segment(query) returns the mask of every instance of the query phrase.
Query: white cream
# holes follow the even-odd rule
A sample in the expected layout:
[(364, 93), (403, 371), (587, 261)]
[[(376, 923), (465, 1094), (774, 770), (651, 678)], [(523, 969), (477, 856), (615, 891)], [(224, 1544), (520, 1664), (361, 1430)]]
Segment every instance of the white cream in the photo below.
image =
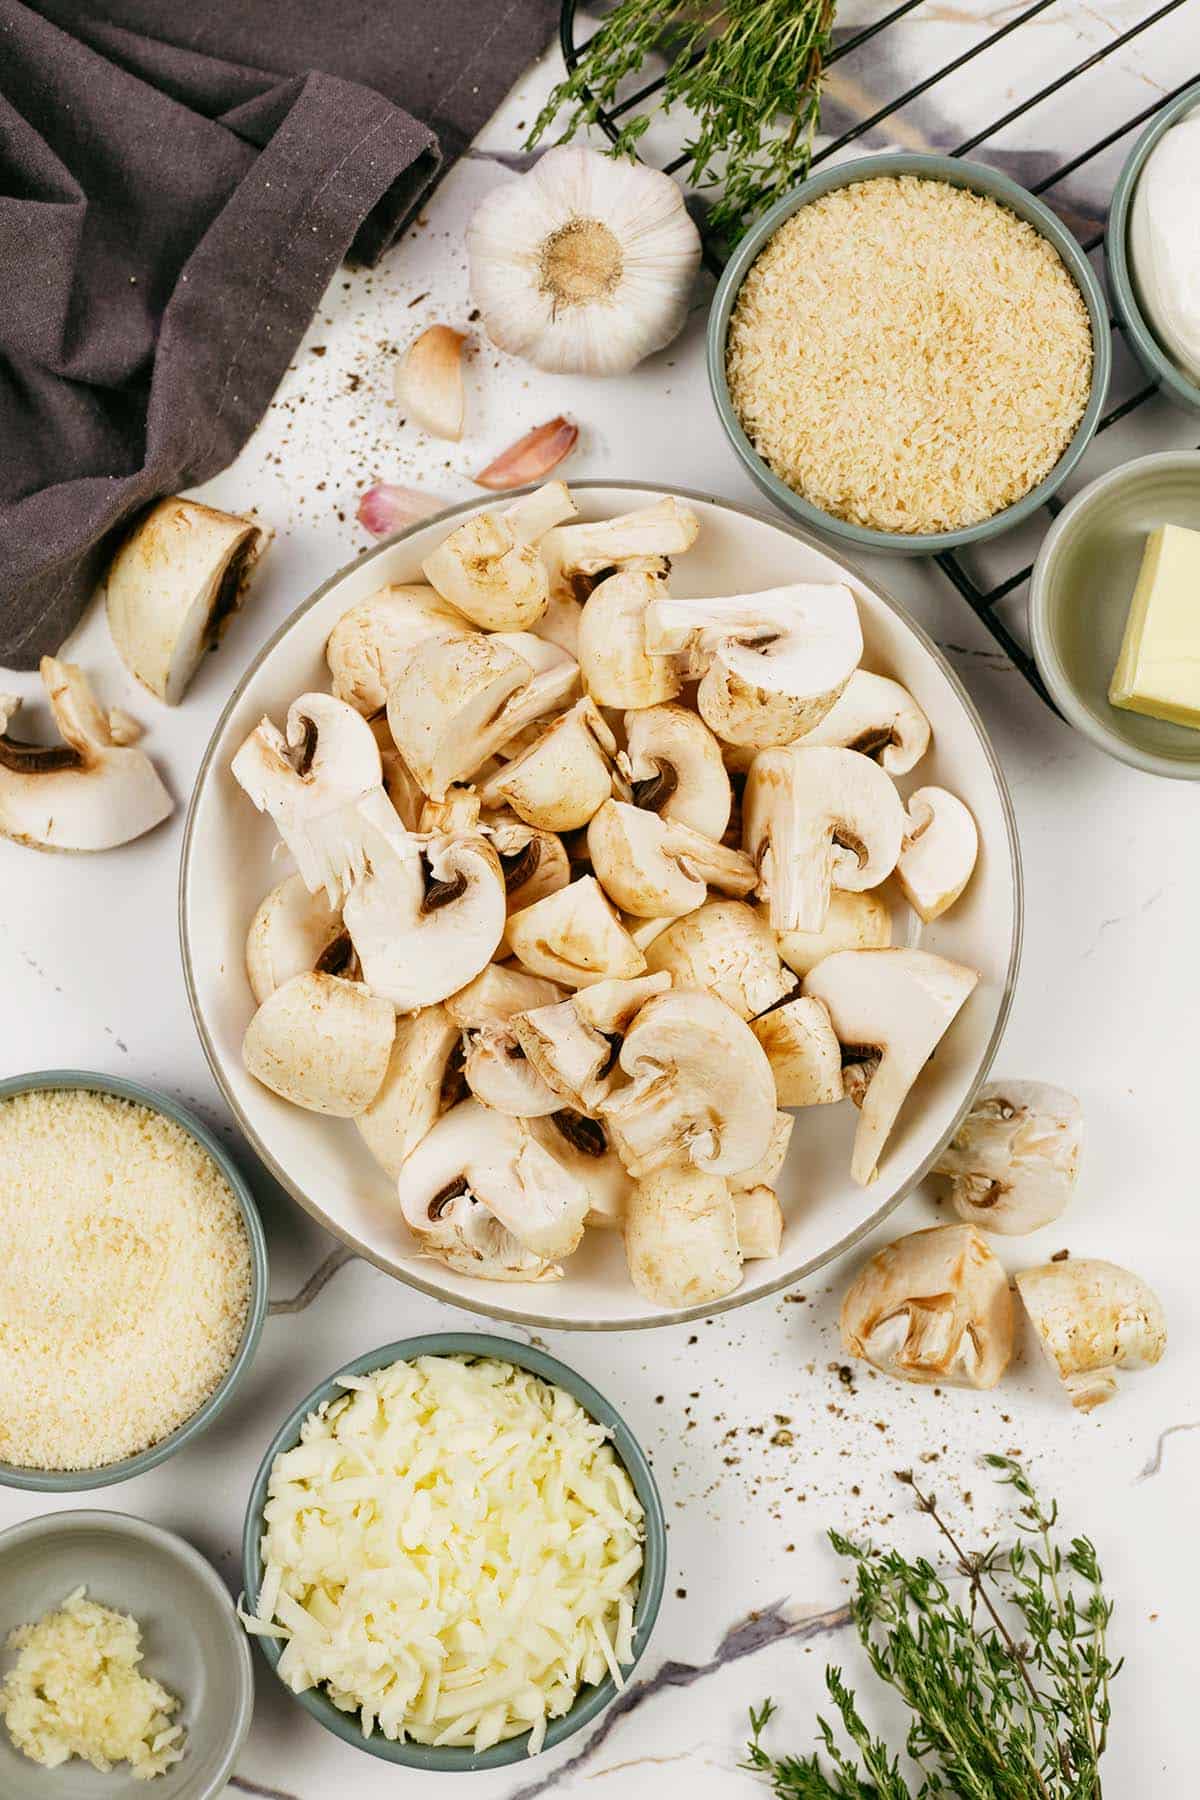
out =
[(1131, 210), (1129, 252), (1135, 284), (1147, 320), (1165, 353), (1192, 379), (1200, 382), (1200, 111), (1196, 111), (1167, 131), (1152, 151), (1137, 181)]

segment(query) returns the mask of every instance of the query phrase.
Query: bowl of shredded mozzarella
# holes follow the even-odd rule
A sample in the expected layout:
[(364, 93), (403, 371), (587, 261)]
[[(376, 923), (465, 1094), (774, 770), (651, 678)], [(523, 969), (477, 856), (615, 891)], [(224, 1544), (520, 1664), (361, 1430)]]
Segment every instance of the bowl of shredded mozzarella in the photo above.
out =
[(654, 1478), (639, 1444), (610, 1404), (575, 1372), (539, 1350), (496, 1337), (453, 1332), (396, 1342), (360, 1357), (323, 1382), (289, 1416), (267, 1450), (250, 1496), (245, 1525), (243, 1623), (284, 1685), (313, 1716), (342, 1739), (386, 1760), (426, 1770), (453, 1772), (500, 1767), (557, 1744), (594, 1718), (618, 1692), (646, 1647), (660, 1604), (665, 1574), (665, 1522)]

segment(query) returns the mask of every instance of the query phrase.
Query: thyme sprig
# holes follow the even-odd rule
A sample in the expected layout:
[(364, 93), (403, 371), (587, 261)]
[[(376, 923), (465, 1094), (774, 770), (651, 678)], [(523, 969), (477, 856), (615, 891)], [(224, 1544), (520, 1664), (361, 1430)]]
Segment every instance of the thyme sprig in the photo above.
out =
[(953, 1575), (967, 1586), (961, 1601), (934, 1564), (829, 1533), (834, 1548), (856, 1565), (852, 1617), (874, 1671), (906, 1701), (912, 1720), (904, 1748), (923, 1778), (915, 1796), (901, 1772), (899, 1758), (867, 1728), (839, 1669), (828, 1668), (825, 1681), (849, 1745), (842, 1747), (829, 1720), (817, 1720), (825, 1755), (775, 1757), (762, 1745), (763, 1732), (775, 1709), (770, 1701), (752, 1712), (747, 1766), (767, 1777), (780, 1800), (1103, 1800), (1100, 1770), (1111, 1716), (1110, 1685), (1121, 1665), (1110, 1660), (1106, 1639), (1112, 1613), (1095, 1548), (1087, 1538), (1073, 1538), (1065, 1549), (1057, 1540), (1058, 1505), (1043, 1506), (1020, 1462), (994, 1454), (984, 1460), (1016, 1494), (1018, 1538), (1007, 1550), (966, 1551), (938, 1508), (907, 1471), (899, 1474), (952, 1553)]
[[(612, 108), (626, 82), (657, 52), (668, 61), (661, 107), (682, 107), (695, 115), (695, 131), (683, 144), (686, 183), (697, 189), (721, 188), (707, 218), (711, 236), (731, 248), (757, 214), (807, 173), (819, 113), (822, 70), (830, 45), (836, 0), (618, 0), (582, 51), (577, 66), (555, 88), (534, 125), (527, 143), (535, 147), (564, 111), (563, 141), (596, 120), (599, 107)], [(634, 109), (625, 117), (612, 153), (633, 156), (657, 109)]]

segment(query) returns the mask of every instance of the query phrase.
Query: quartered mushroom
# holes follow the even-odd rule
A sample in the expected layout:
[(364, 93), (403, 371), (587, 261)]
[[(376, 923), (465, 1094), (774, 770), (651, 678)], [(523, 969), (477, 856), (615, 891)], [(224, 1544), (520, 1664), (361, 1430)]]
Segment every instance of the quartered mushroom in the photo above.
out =
[[(499, 856), (506, 889), (506, 906), (509, 917), (568, 885), (571, 879), (571, 865), (561, 838), (556, 834), (535, 829), (510, 815), (490, 813), (483, 818), (483, 830)], [(507, 926), (500, 949), (507, 950)]]
[(664, 570), (660, 567), (621, 569), (599, 582), (589, 596), (578, 618), (577, 653), (585, 688), (596, 704), (625, 709), (643, 709), (670, 701), (680, 692), (684, 681), (673, 659), (649, 654), (646, 639), (646, 623), (649, 605), (665, 592)]
[(334, 694), (368, 718), (385, 709), (389, 690), (409, 650), (430, 635), (468, 636), (473, 629), (467, 619), (430, 587), (418, 584), (388, 584), (343, 614), (327, 640), (326, 655)]
[(896, 865), (896, 878), (910, 904), (926, 924), (938, 918), (956, 902), (971, 879), (978, 853), (978, 831), (972, 814), (962, 801), (944, 789), (925, 786), (909, 797), (903, 843)]
[(804, 979), (804, 994), (824, 1001), (847, 1062), (865, 1065), (867, 1082), (853, 1148), (851, 1174), (863, 1186), (874, 1180), (882, 1152), (908, 1093), (980, 978), (976, 970), (924, 951), (910, 948), (836, 952), (822, 961)]
[(535, 1138), (561, 1165), (588, 1189), (589, 1206), (585, 1226), (620, 1230), (624, 1222), (633, 1182), (610, 1144), (607, 1130), (601, 1122), (566, 1106), (554, 1112), (531, 1120), (530, 1129)]
[(840, 748), (791, 746), (761, 751), (751, 767), (742, 801), (743, 842), (758, 871), (758, 896), (768, 904), (771, 926), (776, 932), (821, 931), (826, 924), (832, 892), (839, 889), (858, 892), (876, 887), (894, 870), (903, 839), (905, 813), (896, 787), (879, 766), (858, 752)]
[(645, 957), (632, 940), (595, 876), (584, 875), (509, 918), (506, 940), (513, 954), (528, 970), (577, 989), (608, 978), (629, 978), (645, 973)]
[(854, 670), (847, 685), (825, 717), (803, 737), (806, 745), (847, 747), (875, 759), (889, 775), (896, 778), (910, 771), (926, 753), (932, 736), (929, 721), (908, 691), (898, 682), (859, 668)]
[(112, 640), (127, 669), (156, 696), (171, 706), (180, 703), (205, 653), (216, 646), (234, 614), (240, 608), (253, 570), (273, 535), (256, 521), (172, 496), (153, 505), (124, 540), (110, 566), (105, 581), (107, 614)]
[(585, 601), (598, 576), (633, 560), (675, 557), (690, 548), (698, 533), (699, 521), (695, 511), (673, 496), (665, 496), (648, 506), (605, 520), (566, 524), (550, 532), (542, 542), (541, 553), (550, 572), (552, 600)]
[(671, 977), (665, 973), (629, 979), (601, 981), (556, 1004), (535, 1007), (514, 1017), (510, 1023), (525, 1056), (561, 1104), (587, 1116), (595, 1113), (617, 1084), (617, 1063), (621, 1043), (643, 1005), (671, 987)]
[(714, 995), (672, 991), (649, 1001), (638, 1014), (621, 1047), (618, 1060), (629, 1081), (598, 1108), (618, 1153), (630, 1173), (638, 1180), (669, 1165), (692, 1165), (710, 1175), (733, 1176), (758, 1162), (769, 1149), (776, 1118), (775, 1084), (767, 1058), (746, 1024)]
[(461, 523), (424, 561), (421, 568), (434, 589), (477, 626), (490, 630), (528, 629), (544, 615), (549, 597), (549, 576), (537, 546), (548, 530), (577, 515), (576, 505), (562, 482), (553, 480), (501, 511), (482, 510)]
[(1165, 1351), (1167, 1335), (1165, 1316), (1157, 1296), (1142, 1278), (1119, 1266), (1102, 1260), (1070, 1258), (1020, 1272), (1015, 1278), (1017, 1290), (1043, 1351), (1077, 1410), (1089, 1411), (1115, 1397), (1118, 1371), (1144, 1369), (1157, 1363)]
[(750, 893), (756, 884), (757, 872), (749, 856), (721, 845), (686, 826), (624, 802), (608, 799), (588, 824), (587, 845), (594, 869), (606, 892), (624, 912), (640, 917), (680, 916), (697, 909), (706, 900), (708, 884), (736, 897)]
[(295, 975), (312, 971), (344, 976), (350, 973), (355, 955), (338, 908), (330, 906), (324, 892), (310, 893), (299, 875), (292, 875), (269, 892), (258, 908), (247, 935), (245, 957), (248, 978), (256, 1003), (261, 1004), (273, 991)]
[(757, 1162), (729, 1177), (731, 1188), (735, 1194), (759, 1186), (775, 1187), (786, 1158), (796, 1121), (793, 1113), (777, 1109), (765, 1153)]
[(91, 852), (113, 848), (147, 833), (171, 814), (174, 803), (144, 751), (120, 740), (128, 734), (114, 728), (97, 703), (86, 676), (78, 666), (45, 656), (39, 668), (62, 741), (48, 746), (28, 744), (10, 734), (9, 725), (21, 702), (14, 696), (0, 695), (0, 834), (34, 849)]
[(732, 1191), (738, 1245), (743, 1261), (771, 1259), (780, 1253), (784, 1228), (783, 1214), (775, 1190), (766, 1184)]
[(289, 707), (284, 733), (265, 717), (235, 753), (230, 771), (258, 810), (267, 812), (293, 856), (306, 886), (314, 892), (324, 888), (332, 905), (340, 904), (349, 886), (365, 870), (365, 836), (399, 825), (383, 787), (380, 751), (370, 725), (358, 712), (333, 696), (314, 692), (303, 695)]
[(395, 1034), (383, 1081), (372, 1102), (356, 1116), (355, 1123), (369, 1151), (386, 1173), (394, 1179), (408, 1155), (422, 1142), (443, 1112), (462, 1098), (465, 1092), (461, 1069), (459, 1028), (444, 1005), (433, 1005), (410, 1017), (396, 1019)]
[(783, 1003), (751, 1022), (751, 1030), (766, 1053), (776, 1080), (778, 1104), (782, 1107), (800, 1107), (839, 1102), (844, 1096), (841, 1047), (825, 1003), (809, 995)]
[(324, 973), (311, 972), (294, 976), (268, 996), (251, 1019), (243, 1040), (243, 1063), (249, 1074), (277, 1095), (307, 1110), (338, 1117), (353, 1117), (365, 1110), (379, 1092), (386, 1073), (396, 1025), (393, 1007), (360, 984)]
[(738, 900), (707, 900), (699, 909), (669, 922), (644, 949), (650, 971), (668, 970), (677, 988), (694, 988), (713, 993), (742, 1018), (748, 1020), (776, 1005), (796, 987), (796, 976), (783, 968), (772, 933), (756, 909)]
[(731, 743), (761, 747), (787, 744), (821, 722), (845, 687), (862, 654), (863, 640), (854, 596), (845, 584), (796, 584), (750, 595), (704, 600), (658, 598), (647, 608), (644, 641), (651, 655), (682, 662), (689, 677), (701, 677), (696, 700), (702, 717), (719, 738)]
[(441, 801), (423, 800), (418, 814), (417, 831), (420, 835), (445, 836), (480, 835), (481, 801), (475, 789), (459, 786), (451, 786)]
[(933, 1173), (948, 1178), (950, 1199), (960, 1217), (983, 1228), (1012, 1236), (1031, 1232), (1061, 1216), (1076, 1186), (1083, 1129), (1080, 1101), (1061, 1088), (1035, 1081), (994, 1081), (984, 1085), (966, 1117), (934, 1165)]
[(630, 784), (633, 803), (720, 842), (728, 826), (733, 796), (719, 741), (700, 717), (682, 706), (668, 703), (625, 712), (626, 747), (619, 757), (619, 766)]
[(1014, 1333), (1012, 1302), (1005, 1270), (984, 1239), (973, 1227), (964, 1224), (935, 1227), (906, 1235), (876, 1253), (858, 1275), (843, 1299), (840, 1318), (842, 1342), (847, 1351), (882, 1372), (908, 1381), (987, 1389), (995, 1387), (1011, 1359)]
[(520, 969), (491, 964), (446, 1003), (447, 1012), (462, 1030), (465, 1049), (463, 1070), (468, 1086), (479, 1100), (503, 1113), (523, 1117), (540, 1116), (557, 1110), (563, 1102), (544, 1082), (533, 1064), (527, 1061), (513, 1026), (514, 1015), (532, 1008), (554, 1004), (564, 997), (559, 985)]
[(612, 791), (616, 740), (593, 701), (586, 696), (544, 728), (531, 745), (485, 780), (479, 790), (485, 806), (507, 805), (526, 823), (550, 832), (568, 831), (585, 826)]
[(779, 931), (775, 936), (781, 958), (797, 975), (804, 976), (828, 955), (841, 950), (887, 948), (892, 942), (892, 915), (886, 900), (878, 891), (850, 892), (835, 888), (832, 892), (824, 926), (818, 931)]
[(710, 1304), (734, 1292), (742, 1280), (742, 1253), (739, 1245), (735, 1207), (727, 1180), (693, 1167), (670, 1167), (649, 1172), (633, 1182), (623, 1227), (629, 1276), (636, 1291), (653, 1304), (674, 1309)]

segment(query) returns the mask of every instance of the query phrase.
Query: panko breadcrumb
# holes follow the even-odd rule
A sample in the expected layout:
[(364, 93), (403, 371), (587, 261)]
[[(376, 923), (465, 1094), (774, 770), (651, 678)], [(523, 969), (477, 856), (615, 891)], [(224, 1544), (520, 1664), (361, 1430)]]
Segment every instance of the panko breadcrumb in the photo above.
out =
[(726, 372), (733, 405), (754, 448), (781, 480), (810, 503), (836, 518), (890, 533), (941, 533), (984, 521), (1019, 499), (1048, 475), (1067, 447), (1087, 405), (1094, 361), (1090, 322), (1083, 296), (1053, 245), (1035, 228), (992, 199), (939, 180), (904, 175), (853, 182), (799, 208), (771, 237), (747, 273), (730, 320)]

